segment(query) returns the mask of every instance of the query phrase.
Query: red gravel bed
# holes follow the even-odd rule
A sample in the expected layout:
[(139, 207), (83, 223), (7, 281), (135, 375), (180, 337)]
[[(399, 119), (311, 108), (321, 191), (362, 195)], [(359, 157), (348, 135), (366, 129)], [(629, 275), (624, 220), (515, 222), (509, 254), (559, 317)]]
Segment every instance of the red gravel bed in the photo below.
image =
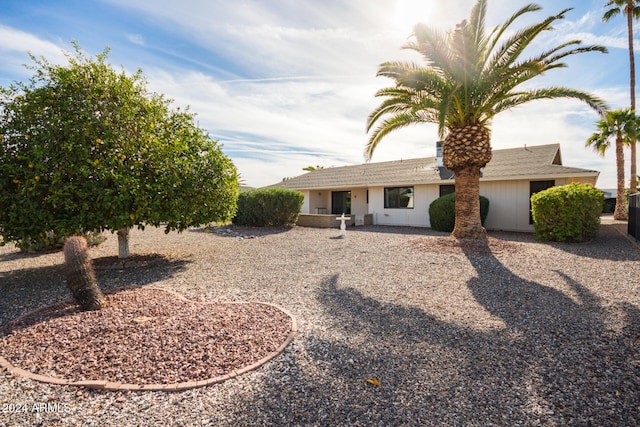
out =
[(274, 306), (258, 303), (213, 303), (191, 302), (173, 293), (157, 289), (138, 288), (106, 295), (107, 307), (99, 311), (87, 312), (79, 311), (71, 301), (54, 304), (15, 320), (0, 330), (0, 355), (13, 365), (35, 374), (71, 381), (101, 380), (129, 384), (169, 384), (204, 380), (224, 375), (262, 360), (278, 349), (290, 336), (293, 327), (291, 317)]

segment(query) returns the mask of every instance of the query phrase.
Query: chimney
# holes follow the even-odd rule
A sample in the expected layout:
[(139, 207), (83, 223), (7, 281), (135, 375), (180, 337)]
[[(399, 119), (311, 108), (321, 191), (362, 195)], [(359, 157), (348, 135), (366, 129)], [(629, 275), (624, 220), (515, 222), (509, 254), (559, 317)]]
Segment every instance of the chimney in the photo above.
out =
[(436, 146), (436, 152), (437, 166), (439, 167), (443, 167), (443, 163), (442, 150), (443, 141), (437, 141)]

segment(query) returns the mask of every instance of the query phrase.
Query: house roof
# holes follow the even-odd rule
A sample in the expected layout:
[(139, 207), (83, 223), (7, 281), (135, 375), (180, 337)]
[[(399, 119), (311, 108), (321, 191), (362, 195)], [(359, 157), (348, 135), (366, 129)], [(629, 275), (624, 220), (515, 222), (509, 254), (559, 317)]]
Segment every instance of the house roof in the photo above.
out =
[[(453, 182), (453, 172), (437, 165), (436, 156), (423, 158), (408, 159), (329, 168), (315, 170), (293, 178), (288, 179), (272, 186), (299, 190), (325, 188), (347, 188), (382, 186), (393, 186), (443, 183), (447, 181)], [(599, 172), (592, 170), (562, 166), (559, 143), (508, 149), (494, 150), (492, 159), (483, 170), (481, 180), (488, 181), (527, 179), (545, 179), (575, 177), (584, 177), (597, 178)]]

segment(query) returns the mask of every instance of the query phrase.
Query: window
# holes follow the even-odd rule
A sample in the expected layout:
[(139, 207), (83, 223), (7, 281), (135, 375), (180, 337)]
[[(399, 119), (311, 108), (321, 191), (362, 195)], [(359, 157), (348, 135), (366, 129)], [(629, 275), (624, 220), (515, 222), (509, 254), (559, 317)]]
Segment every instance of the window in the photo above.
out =
[(450, 185), (446, 184), (448, 185), (440, 185), (439, 188), (439, 196), (441, 197), (448, 194), (453, 193), (455, 193), (455, 185)]
[(331, 213), (339, 215), (343, 213), (346, 214), (351, 214), (351, 191), (333, 191), (332, 194), (332, 204)]
[(412, 209), (414, 206), (414, 187), (391, 187), (384, 189), (384, 208), (408, 208)]

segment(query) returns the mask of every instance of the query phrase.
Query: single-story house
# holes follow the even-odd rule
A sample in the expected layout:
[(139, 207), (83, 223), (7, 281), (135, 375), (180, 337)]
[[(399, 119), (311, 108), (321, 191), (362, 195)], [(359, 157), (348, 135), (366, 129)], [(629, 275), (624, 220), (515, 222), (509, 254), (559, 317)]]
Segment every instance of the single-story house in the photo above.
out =
[[(441, 157), (430, 157), (317, 169), (271, 186), (297, 190), (304, 194), (304, 201), (298, 225), (333, 227), (339, 224), (335, 217), (343, 213), (351, 218), (350, 224), (367, 224), (430, 227), (429, 205), (440, 196), (454, 191), (455, 176), (453, 172), (441, 166)], [(498, 150), (493, 150), (493, 158), (481, 172), (480, 185), (480, 194), (490, 199), (490, 206), (485, 225), (487, 229), (496, 230), (531, 232), (533, 228), (530, 212), (530, 198), (532, 194), (550, 187), (576, 182), (595, 185), (599, 171), (562, 166), (560, 144), (551, 144)]]

